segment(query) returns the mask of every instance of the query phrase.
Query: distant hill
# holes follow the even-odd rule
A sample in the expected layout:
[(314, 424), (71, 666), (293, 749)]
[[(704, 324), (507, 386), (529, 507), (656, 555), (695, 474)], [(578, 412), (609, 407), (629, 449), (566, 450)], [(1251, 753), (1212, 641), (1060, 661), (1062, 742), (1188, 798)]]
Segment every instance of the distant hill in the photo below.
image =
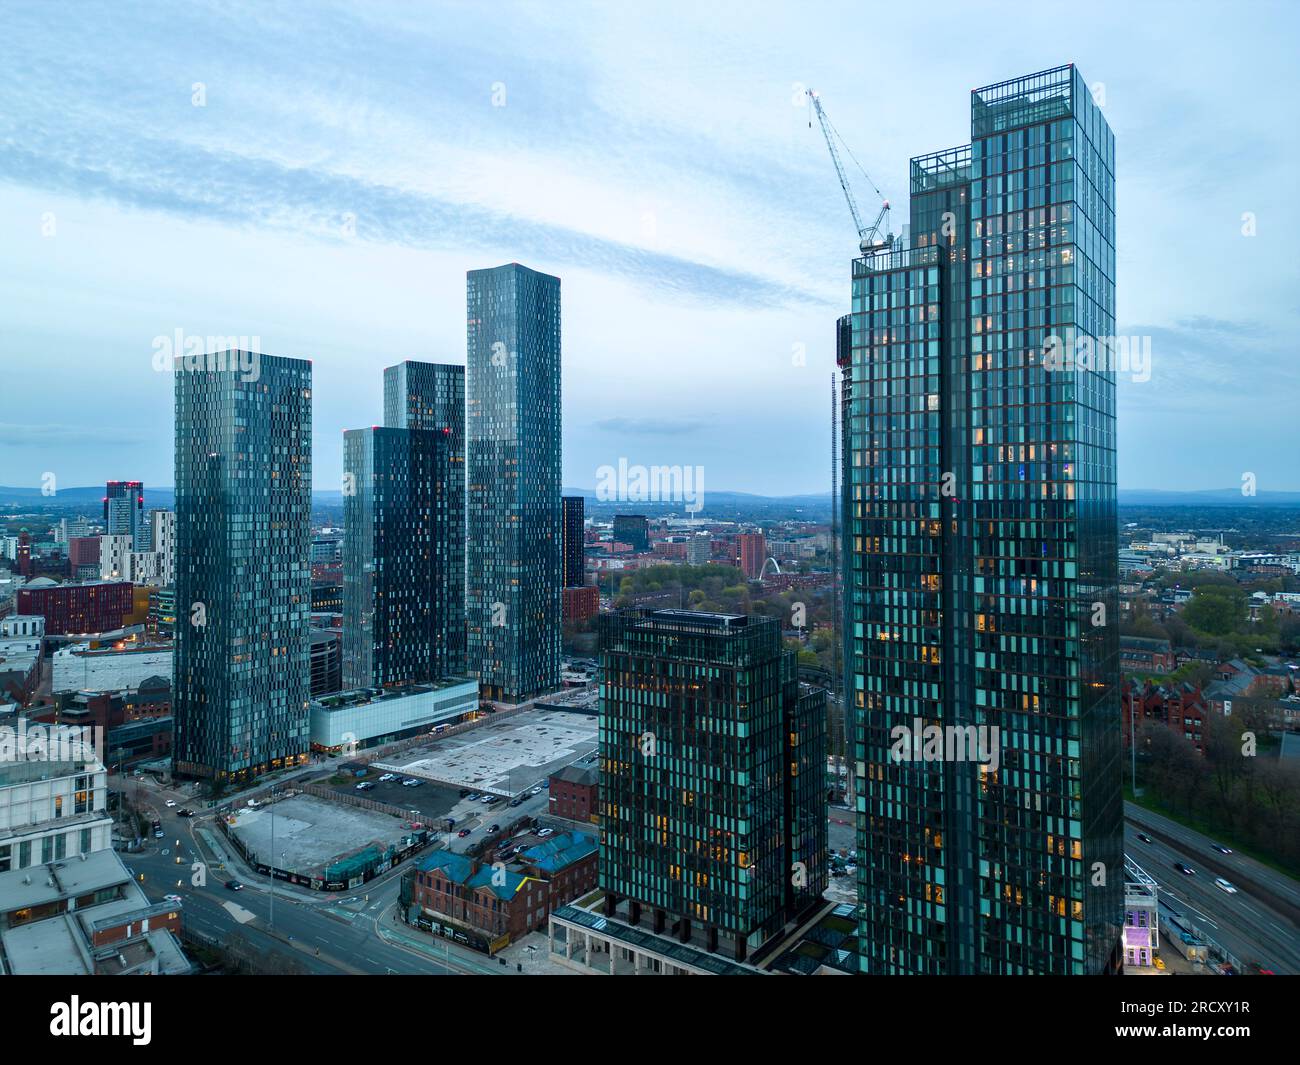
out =
[[(1198, 491), (1173, 491), (1157, 489), (1118, 489), (1118, 503), (1125, 506), (1231, 507), (1238, 506), (1300, 507), (1300, 492), (1282, 491), (1261, 491), (1252, 497), (1243, 497), (1238, 487)], [(38, 504), (87, 508), (87, 513), (98, 512), (104, 493), (104, 486), (95, 486), (61, 488), (54, 497), (43, 496), (39, 486), (28, 487), (0, 486), (0, 505)], [(705, 487), (705, 506), (783, 505), (788, 506), (829, 506), (830, 492), (800, 494), (787, 496), (767, 496), (754, 493), (709, 489)], [(171, 508), (175, 502), (172, 487), (156, 487), (145, 484), (145, 507)], [(313, 502), (320, 505), (341, 504), (343, 496), (340, 490), (317, 490), (312, 492)], [(582, 497), (592, 503), (598, 503), (594, 489), (563, 487), (562, 494)]]

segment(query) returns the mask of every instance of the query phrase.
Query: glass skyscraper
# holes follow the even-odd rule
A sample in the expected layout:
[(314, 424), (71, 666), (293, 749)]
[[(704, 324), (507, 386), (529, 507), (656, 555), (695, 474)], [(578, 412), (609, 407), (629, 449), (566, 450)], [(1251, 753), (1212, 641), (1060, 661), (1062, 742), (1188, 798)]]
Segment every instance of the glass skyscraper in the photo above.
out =
[(560, 685), (561, 599), (561, 346), (560, 279), (514, 264), (467, 274), (467, 609), (469, 670), (478, 676), (483, 697), (510, 702), (522, 701)]
[(456, 567), (461, 551), (452, 552), (452, 541), (464, 539), (452, 529), (449, 483), (453, 480), (450, 433), (442, 430), (375, 428), (346, 431), (344, 435), (344, 467), (345, 473), (343, 571), (343, 683), (346, 688), (390, 688), (430, 682), (451, 674), (458, 659), (451, 646), (453, 627), (446, 614), (447, 604), (458, 600), (464, 573)]
[[(187, 370), (178, 358), (175, 369), (176, 630), (174, 668), (174, 764), (177, 774), (238, 781), (306, 760), (308, 750), (311, 457), (311, 363), (303, 360), (257, 355), (257, 374), (231, 370)], [(239, 366), (242, 359), (232, 353), (217, 364)]]
[(446, 480), (447, 546), (447, 571), (450, 579), (441, 582), (434, 590), (440, 599), (433, 605), (446, 629), (446, 665), (448, 674), (460, 675), (466, 672), (465, 568), (466, 517), (465, 512), (466, 469), (465, 460), (465, 367), (461, 365), (407, 361), (384, 370), (384, 425), (390, 428), (442, 431), (447, 437), (449, 470)]
[(108, 481), (106, 485), (106, 490), (103, 502), (103, 516), (106, 535), (131, 535), (133, 551), (146, 551), (150, 547), (147, 527), (144, 517), (144, 491), (142, 481)]
[(600, 691), (599, 753), (601, 758), (599, 883), (606, 893), (606, 915), (613, 916), (626, 901), (626, 919), (637, 925), (647, 910), (652, 931), (662, 933), (671, 923), (684, 943), (699, 931), (709, 951), (722, 949), (742, 960), (820, 899), (827, 883), (826, 754), (826, 691), (799, 683), (795, 652), (784, 648), (778, 619), (666, 609), (609, 613), (599, 617)]
[(563, 522), (562, 527), (562, 587), (577, 587), (585, 584), (585, 501), (583, 496), (563, 496), (562, 501)]
[[(1114, 334), (1114, 138), (1081, 75), (1071, 64), (973, 91), (971, 144), (911, 160), (910, 238), (853, 262), (852, 314), (840, 322), (838, 352), (842, 381), (846, 689), (855, 721), (861, 968), (866, 973), (1084, 974), (1116, 971), (1122, 918), (1122, 880), (1115, 463), (1115, 376), (1106, 365), (1053, 362), (1050, 353)], [(935, 748), (917, 743), (918, 728), (944, 730)]]

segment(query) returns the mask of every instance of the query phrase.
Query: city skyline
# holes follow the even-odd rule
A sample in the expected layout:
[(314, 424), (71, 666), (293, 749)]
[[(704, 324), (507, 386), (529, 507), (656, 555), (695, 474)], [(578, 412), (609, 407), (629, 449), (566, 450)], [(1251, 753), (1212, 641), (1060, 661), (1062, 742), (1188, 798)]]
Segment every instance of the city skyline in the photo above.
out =
[[(63, 19), (69, 38), (52, 61), (43, 61), (44, 15), (14, 12), (16, 60), (0, 72), (1, 129), (17, 150), (0, 157), (8, 209), (0, 218), (6, 247), (3, 356), (17, 394), (62, 397), (41, 413), (8, 411), (0, 424), (0, 484), (91, 484), (126, 475), (163, 486), (171, 466), (165, 416), (171, 385), (152, 365), (156, 337), (250, 336), (265, 354), (313, 358), (317, 383), (315, 488), (336, 488), (342, 471), (341, 429), (375, 420), (382, 368), (406, 359), (461, 362), (465, 354), (458, 280), (477, 263), (518, 260), (567, 278), (569, 335), (565, 364), (565, 485), (591, 487), (602, 464), (700, 464), (717, 488), (775, 496), (823, 492), (829, 482), (826, 389), (835, 340), (825, 324), (856, 241), (823, 144), (795, 90), (815, 86), (855, 156), (899, 205), (908, 179), (899, 160), (963, 137), (953, 95), (1025, 69), (1015, 45), (949, 61), (923, 79), (910, 75), (934, 46), (931, 19), (903, 22), (866, 71), (857, 60), (866, 31), (846, 12), (843, 50), (825, 50), (816, 21), (768, 11), (730, 35), (718, 62), (712, 57), (718, 17), (680, 8), (674, 55), (661, 59), (662, 26), (595, 8), (559, 41), (526, 7), (484, 47), (447, 49), (444, 39), (476, 40), (480, 14), (439, 9), (430, 25), (406, 8), (331, 6), (306, 36), (272, 14), (259, 21), (259, 46), (235, 69), (196, 59), (194, 72), (131, 61), (135, 50), (166, 46), (172, 34), (228, 40), (234, 23), (195, 9), (174, 13), (165, 30), (123, 11), (103, 48), (104, 26)], [(1260, 35), (1250, 56), (1221, 51), (1211, 12), (1179, 9), (1155, 41), (1112, 4), (1075, 31), (1070, 45), (1124, 145), (1117, 163), (1118, 211), (1130, 220), (1118, 250), (1122, 289), (1117, 330), (1151, 339), (1151, 379), (1119, 383), (1119, 483), (1122, 488), (1228, 489), (1253, 472), (1260, 490), (1300, 490), (1283, 456), (1300, 450), (1296, 426), (1267, 397), (1297, 383), (1287, 346), (1297, 318), (1295, 270), (1284, 247), (1297, 210), (1283, 191), (1297, 151), (1285, 134), (1284, 94), (1250, 94), (1262, 70), (1284, 71), (1285, 34)], [(976, 29), (979, 14), (944, 7), (942, 22), (958, 38)], [(352, 72), (382, 49), (386, 60), (363, 81)], [(646, 42), (630, 52), (603, 47), (621, 37)], [(1053, 17), (1024, 12), (1027, 34)], [(741, 456), (729, 444), (740, 433), (753, 442)], [(1184, 77), (1197, 60), (1215, 79)], [(871, 188), (849, 167), (864, 203)]]

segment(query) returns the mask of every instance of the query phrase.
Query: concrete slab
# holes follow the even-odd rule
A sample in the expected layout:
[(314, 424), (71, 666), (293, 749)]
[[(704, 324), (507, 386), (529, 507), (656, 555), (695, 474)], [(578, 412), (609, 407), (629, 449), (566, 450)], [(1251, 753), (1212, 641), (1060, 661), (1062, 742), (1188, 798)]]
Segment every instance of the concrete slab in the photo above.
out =
[(445, 783), (451, 786), (511, 797), (545, 780), (549, 774), (596, 750), (598, 722), (595, 717), (563, 711), (533, 710), (404, 752), (395, 760), (374, 764), (374, 768)]

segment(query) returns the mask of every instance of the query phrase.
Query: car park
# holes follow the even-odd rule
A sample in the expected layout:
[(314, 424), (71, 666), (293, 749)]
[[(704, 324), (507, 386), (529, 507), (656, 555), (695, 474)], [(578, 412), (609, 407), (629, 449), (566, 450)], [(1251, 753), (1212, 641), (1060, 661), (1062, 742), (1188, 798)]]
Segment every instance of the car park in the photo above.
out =
[(1220, 877), (1214, 880), (1215, 886), (1229, 894), (1236, 894), (1238, 890), (1231, 882), (1224, 878)]

